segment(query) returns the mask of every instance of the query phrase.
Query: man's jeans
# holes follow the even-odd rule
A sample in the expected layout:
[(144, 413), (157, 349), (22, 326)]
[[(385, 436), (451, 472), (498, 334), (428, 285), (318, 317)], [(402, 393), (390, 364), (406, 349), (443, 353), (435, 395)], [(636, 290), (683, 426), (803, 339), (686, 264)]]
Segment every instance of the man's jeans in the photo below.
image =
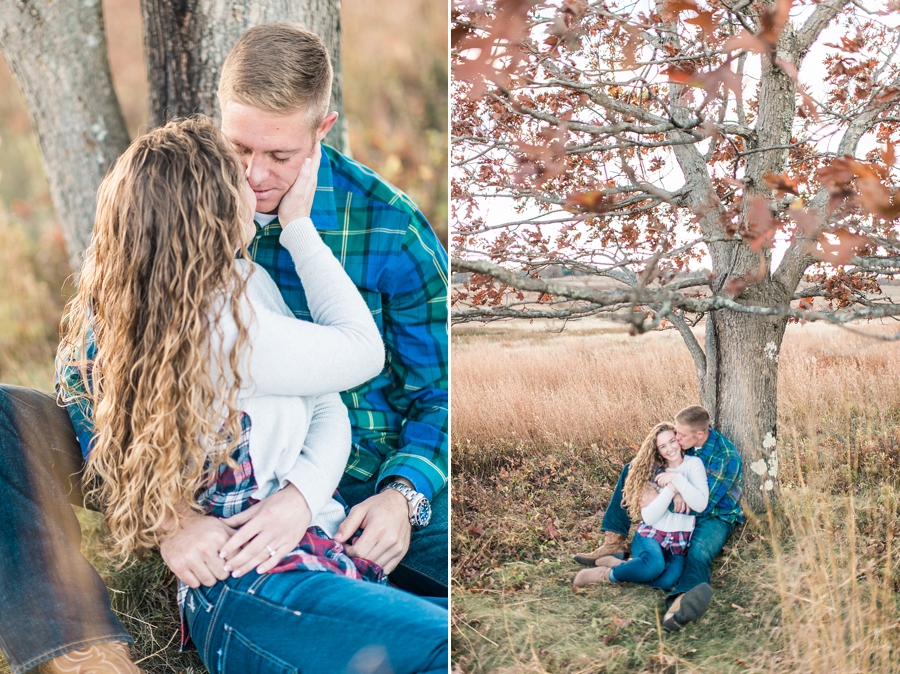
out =
[(675, 587), (667, 598), (667, 605), (671, 603), (677, 595), (684, 593), (703, 583), (709, 583), (710, 579), (712, 560), (721, 550), (737, 524), (714, 517), (698, 517), (686, 557), (684, 572)]
[(81, 452), (66, 410), (58, 407), (54, 396), (23, 388), (0, 385), (0, 571), (0, 647), (14, 674), (24, 671), (68, 651), (108, 641), (133, 641), (111, 611), (108, 593), (99, 575), (80, 552), (80, 526), (70, 504), (84, 506), (79, 474), (83, 468)]
[[(436, 495), (432, 504), (432, 516), (428, 525), (423, 529), (412, 533), (409, 551), (395, 570), (389, 574), (390, 583), (421, 596), (447, 597), (449, 569), (448, 562), (448, 530), (449, 506), (446, 488)], [(338, 489), (343, 499), (352, 506), (375, 494), (377, 476), (363, 482), (346, 474), (341, 481)]]
[(292, 571), (283, 573), (258, 575), (254, 573), (190, 591), (186, 597), (185, 609), (193, 641), (209, 671), (225, 674), (282, 674), (301, 672), (305, 674), (360, 673), (404, 674), (448, 672), (448, 615), (446, 598), (425, 599), (398, 589), (323, 572)]
[[(671, 604), (676, 595), (686, 592), (702, 583), (708, 583), (710, 579), (712, 560), (721, 550), (736, 525), (716, 517), (698, 517), (685, 560), (684, 572), (675, 587), (667, 598), (667, 604)], [(630, 464), (626, 464), (621, 472), (611, 500), (602, 520), (601, 530), (617, 533), (628, 536), (632, 522), (622, 504), (622, 492)]]
[(619, 478), (609, 505), (602, 519), (601, 529), (604, 531), (617, 533), (626, 537), (630, 534), (631, 521), (629, 516), (622, 503), (624, 484), (630, 468), (630, 464), (626, 464), (620, 474)]
[(631, 560), (613, 568), (610, 578), (613, 582), (634, 582), (669, 591), (674, 587), (681, 577), (685, 564), (685, 555), (674, 555), (660, 545), (658, 541), (643, 536), (635, 535), (631, 545)]

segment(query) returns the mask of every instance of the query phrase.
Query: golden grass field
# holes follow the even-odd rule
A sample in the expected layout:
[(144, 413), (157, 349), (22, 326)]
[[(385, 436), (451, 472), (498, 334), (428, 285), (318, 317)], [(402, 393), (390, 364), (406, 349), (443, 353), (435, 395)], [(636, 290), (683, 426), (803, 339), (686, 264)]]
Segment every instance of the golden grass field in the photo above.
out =
[[(578, 568), (570, 555), (593, 547), (618, 472), (651, 426), (698, 400), (695, 370), (679, 335), (673, 331), (629, 338), (625, 328), (597, 320), (569, 324), (560, 334), (560, 324), (501, 323), (454, 327), (452, 345), (453, 532), (453, 661), (461, 672), (817, 672), (832, 674), (897, 671), (900, 648), (900, 565), (894, 543), (900, 471), (900, 350), (896, 344), (821, 325), (789, 325), (780, 359), (779, 441), (782, 499), (767, 516), (753, 517), (736, 530), (713, 569), (714, 600), (704, 619), (675, 635), (661, 631), (657, 622), (664, 594), (650, 588), (616, 584), (573, 591), (569, 585)], [(862, 328), (885, 335), (898, 330), (889, 325)]]

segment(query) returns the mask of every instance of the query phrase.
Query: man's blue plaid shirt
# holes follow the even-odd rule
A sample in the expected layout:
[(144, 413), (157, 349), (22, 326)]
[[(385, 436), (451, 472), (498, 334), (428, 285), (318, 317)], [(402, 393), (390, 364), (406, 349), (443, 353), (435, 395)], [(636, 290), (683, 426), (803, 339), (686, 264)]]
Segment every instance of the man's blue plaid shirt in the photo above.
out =
[(702, 447), (689, 449), (686, 453), (696, 456), (702, 460), (706, 469), (709, 486), (709, 498), (707, 508), (701, 513), (691, 512), (698, 517), (717, 517), (726, 521), (739, 523), (743, 521), (740, 503), (742, 488), (742, 461), (740, 455), (731, 441), (720, 433), (710, 428), (710, 435)]
[[(345, 472), (364, 481), (377, 474), (379, 484), (388, 476), (403, 476), (430, 500), (446, 485), (448, 470), (448, 262), (446, 253), (422, 214), (409, 198), (365, 167), (324, 145), (311, 217), (317, 230), (360, 290), (382, 334), (386, 349), (386, 366), (374, 380), (341, 395), (350, 412), (354, 446)], [(260, 229), (250, 247), (251, 257), (271, 275), (296, 318), (311, 320), (306, 298), (288, 251), (277, 242), (282, 229), (277, 219)]]

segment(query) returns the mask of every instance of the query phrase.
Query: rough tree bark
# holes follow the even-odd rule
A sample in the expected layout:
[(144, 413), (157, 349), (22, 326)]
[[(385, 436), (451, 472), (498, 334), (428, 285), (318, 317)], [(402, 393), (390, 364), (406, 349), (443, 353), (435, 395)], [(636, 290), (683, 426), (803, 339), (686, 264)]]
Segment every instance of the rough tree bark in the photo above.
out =
[(322, 38), (332, 57), (334, 69), (331, 109), (339, 111), (340, 117), (325, 141), (343, 153), (348, 149), (346, 122), (343, 115), (341, 77), (340, 0), (271, 0), (263, 3), (247, 0), (225, 3), (215, 0), (141, 0), (149, 89), (148, 125), (153, 128), (172, 118), (199, 112), (218, 120), (220, 115), (216, 94), (221, 64), (242, 33), (252, 26), (279, 21), (291, 21), (304, 25)]
[(101, 1), (57, 2), (46, 0), (4, 2), (0, 17), (0, 46), (23, 94), (38, 141), (55, 208), (61, 223), (73, 269), (80, 268), (81, 253), (88, 245), (93, 222), (97, 186), (114, 161), (128, 145), (129, 139), (120, 107), (113, 88), (108, 62)]
[[(72, 267), (78, 269), (92, 230), (97, 186), (130, 141), (110, 74), (101, 0), (56, 3), (49, 0), (10, 0), (0, 12), (0, 47), (21, 89), (41, 151), (54, 205), (62, 226)], [(334, 60), (336, 70), (331, 105), (342, 114), (340, 63), (340, 0), (243, 0), (227, 3), (214, 0), (142, 0), (149, 83), (149, 124), (151, 128), (173, 117), (200, 112), (218, 119), (216, 88), (221, 63), (243, 30), (260, 23), (285, 20), (300, 22), (321, 36)], [(346, 125), (342, 115), (326, 141), (344, 152), (347, 148)]]

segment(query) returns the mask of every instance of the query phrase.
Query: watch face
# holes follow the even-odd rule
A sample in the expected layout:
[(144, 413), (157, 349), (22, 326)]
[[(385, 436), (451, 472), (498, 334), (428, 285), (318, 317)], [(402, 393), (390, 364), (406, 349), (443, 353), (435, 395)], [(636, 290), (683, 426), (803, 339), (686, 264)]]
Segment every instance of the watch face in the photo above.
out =
[(419, 504), (415, 516), (416, 526), (423, 527), (429, 523), (432, 511), (431, 505), (424, 497)]

